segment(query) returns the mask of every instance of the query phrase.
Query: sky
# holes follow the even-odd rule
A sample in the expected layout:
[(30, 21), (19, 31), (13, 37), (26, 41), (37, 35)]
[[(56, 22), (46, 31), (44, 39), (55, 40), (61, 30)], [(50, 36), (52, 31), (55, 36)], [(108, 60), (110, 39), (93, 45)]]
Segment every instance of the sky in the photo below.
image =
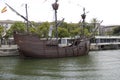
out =
[[(86, 16), (86, 22), (91, 22), (92, 19), (95, 18), (100, 21), (104, 20), (103, 21), (101, 24), (102, 25), (120, 25), (120, 9), (119, 11), (120, 5), (120, 1), (118, 0), (58, 0), (59, 8), (57, 12), (58, 18), (58, 20), (62, 20), (62, 18), (66, 18), (65, 19), (64, 21), (70, 23), (77, 23), (83, 19), (81, 19), (81, 15), (83, 12), (83, 7), (85, 7), (87, 13)], [(24, 16), (26, 16), (25, 8), (25, 4), (29, 5), (28, 6), (28, 19), (31, 21), (39, 22), (48, 21), (54, 21), (54, 10), (52, 8), (51, 4), (55, 2), (55, 0), (0, 0), (0, 10), (1, 10), (6, 6), (5, 3), (9, 4), (12, 7), (18, 12)], [(0, 13), (0, 20), (12, 20), (25, 21), (20, 17), (18, 16), (7, 7), (7, 11), (3, 13)]]

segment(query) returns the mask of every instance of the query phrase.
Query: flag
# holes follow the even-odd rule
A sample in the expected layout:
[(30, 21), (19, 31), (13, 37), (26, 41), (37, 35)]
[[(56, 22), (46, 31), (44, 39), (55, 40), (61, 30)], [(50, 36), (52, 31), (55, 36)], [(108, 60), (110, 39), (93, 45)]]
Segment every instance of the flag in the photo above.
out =
[(1, 11), (1, 13), (3, 13), (7, 11), (7, 6), (5, 6)]

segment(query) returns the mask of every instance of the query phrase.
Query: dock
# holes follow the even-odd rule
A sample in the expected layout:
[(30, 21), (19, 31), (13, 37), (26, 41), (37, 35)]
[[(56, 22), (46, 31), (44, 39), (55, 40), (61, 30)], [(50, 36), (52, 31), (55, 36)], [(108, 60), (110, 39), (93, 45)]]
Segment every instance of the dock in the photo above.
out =
[(19, 55), (18, 50), (18, 49), (17, 45), (1, 45), (0, 48), (0, 56), (15, 56)]
[(120, 36), (95, 36), (95, 39), (91, 41), (90, 51), (91, 50), (107, 50), (116, 49), (120, 49)]

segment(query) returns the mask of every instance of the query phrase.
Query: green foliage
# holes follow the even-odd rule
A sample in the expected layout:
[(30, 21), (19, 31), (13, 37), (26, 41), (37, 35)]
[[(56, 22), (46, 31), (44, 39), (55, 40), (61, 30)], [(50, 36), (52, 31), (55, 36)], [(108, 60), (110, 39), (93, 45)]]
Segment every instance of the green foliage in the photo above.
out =
[(66, 28), (68, 28), (68, 24), (65, 22), (63, 22), (60, 26), (60, 27), (68, 29)]
[(20, 21), (16, 22), (11, 26), (11, 30), (15, 31), (24, 32), (25, 32), (26, 28), (24, 23), (22, 22), (18, 22)]
[(67, 28), (70, 35), (70, 37), (74, 37), (80, 35), (81, 35), (82, 31), (81, 26), (80, 27), (81, 23), (77, 24), (79, 23), (68, 23), (68, 28)]
[(90, 36), (91, 33), (89, 32), (87, 28), (83, 30), (85, 31), (84, 32), (85, 36)]
[(2, 36), (2, 34), (4, 30), (4, 27), (2, 26), (0, 26), (0, 39)]
[(39, 36), (40, 37), (44, 37), (42, 38), (47, 37), (48, 37), (48, 35), (50, 23), (46, 22), (44, 22), (38, 27), (37, 28), (36, 32)]
[(70, 32), (71, 37), (74, 37), (81, 34), (80, 30), (81, 32), (80, 28), (78, 28), (71, 30), (71, 34)]
[(69, 35), (68, 30), (64, 28), (58, 27), (58, 36), (61, 38), (65, 37), (69, 37)]
[[(76, 23), (69, 23), (63, 22), (58, 28), (58, 37), (62, 38), (65, 37), (73, 37), (78, 36), (82, 34), (82, 30), (83, 30), (80, 26), (81, 26), (81, 22), (80, 24)], [(37, 34), (39, 37), (46, 38), (48, 37), (48, 35), (50, 24), (54, 24), (54, 22), (48, 23), (50, 22), (44, 22), (39, 25), (33, 22), (32, 23), (36, 26), (34, 27), (29, 27), (29, 32), (35, 34)], [(5, 37), (7, 38), (12, 36), (14, 30), (21, 32), (25, 32), (26, 30), (26, 29), (25, 25), (26, 27), (25, 23), (21, 22), (15, 22), (11, 27), (9, 31), (8, 29), (6, 36)], [(92, 28), (94, 28), (90, 26), (94, 26), (87, 23), (84, 24), (88, 25), (84, 28), (84, 33), (86, 36), (89, 36), (92, 31)], [(55, 26), (53, 30), (52, 36), (53, 38), (56, 34), (56, 31)]]
[(113, 35), (120, 35), (120, 26), (115, 28), (113, 30)]
[[(84, 32), (84, 34), (84, 35), (89, 36), (90, 36), (91, 33), (94, 26), (87, 23), (85, 23), (86, 27), (85, 25), (84, 31), (83, 30), (81, 25), (82, 23), (79, 24), (75, 23), (64, 23), (60, 26), (61, 28), (59, 29), (63, 28), (60, 33), (59, 32), (59, 36), (60, 38), (62, 34), (62, 38), (63, 37), (73, 37), (82, 35), (82, 32)], [(67, 36), (63, 36), (64, 35), (66, 34), (62, 31), (63, 29), (67, 29), (65, 31)], [(91, 26), (92, 26), (92, 27), (91, 28)], [(63, 32), (64, 33), (62, 33), (62, 32)], [(60, 36), (60, 34), (61, 34), (61, 35)]]
[(6, 35), (4, 37), (7, 39), (12, 36), (13, 32), (11, 29), (7, 31), (6, 30)]
[(35, 34), (36, 34), (36, 28), (30, 27), (29, 28), (29, 32)]
[(5, 38), (7, 39), (8, 38), (12, 36), (13, 35), (13, 31), (25, 32), (26, 28), (25, 29), (25, 24), (22, 22), (15, 22), (12, 26), (11, 24), (11, 28), (7, 31), (6, 32)]

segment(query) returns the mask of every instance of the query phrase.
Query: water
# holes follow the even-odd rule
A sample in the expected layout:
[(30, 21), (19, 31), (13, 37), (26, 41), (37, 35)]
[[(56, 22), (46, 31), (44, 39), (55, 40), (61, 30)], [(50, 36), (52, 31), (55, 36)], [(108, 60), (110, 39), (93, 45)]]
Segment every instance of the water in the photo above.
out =
[(120, 78), (120, 50), (109, 50), (105, 51), (94, 51), (90, 52), (88, 56), (76, 57), (67, 58), (51, 59), (22, 59), (18, 57), (0, 57), (0, 80), (119, 80)]

